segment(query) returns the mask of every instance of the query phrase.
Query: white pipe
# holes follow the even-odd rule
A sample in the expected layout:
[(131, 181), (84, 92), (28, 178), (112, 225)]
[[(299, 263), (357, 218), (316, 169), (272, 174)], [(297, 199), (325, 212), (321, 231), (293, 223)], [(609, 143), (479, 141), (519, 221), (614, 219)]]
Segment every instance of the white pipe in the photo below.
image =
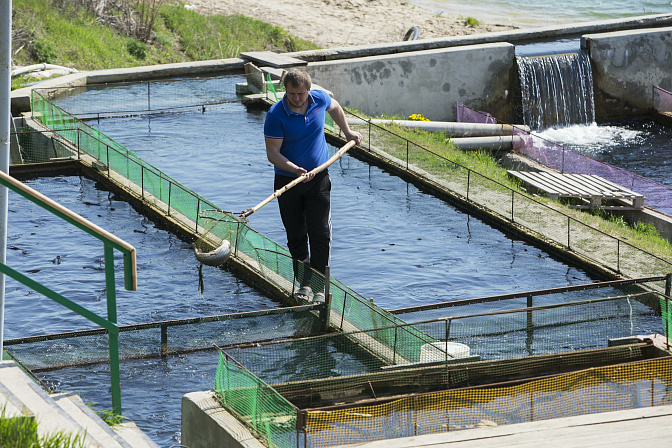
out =
[[(11, 98), (11, 49), (12, 5), (11, 0), (0, 0), (0, 170), (9, 174), (10, 142)], [(0, 187), (0, 262), (6, 265), (7, 227), (8, 201), (8, 187)], [(5, 275), (0, 273), (0, 361), (4, 355), (4, 328), (5, 294)]]
[(19, 68), (16, 69), (11, 72), (11, 77), (13, 77), (36, 71), (41, 71), (51, 69), (68, 71), (70, 73), (74, 73), (79, 72), (75, 69), (51, 64), (41, 63), (42, 64), (37, 64)]
[(487, 136), (477, 137), (455, 138), (449, 140), (458, 148), (462, 150), (468, 150), (509, 151), (513, 149), (513, 145), (514, 139), (520, 139), (520, 137), (508, 135), (509, 136)]
[(519, 129), (529, 133), (530, 131), (529, 127), (525, 125), (491, 124), (477, 123), (448, 122), (432, 121), (400, 120), (373, 119), (369, 120), (365, 120), (354, 118), (348, 118), (348, 124), (355, 125), (361, 125), (369, 122), (379, 125), (385, 125), (394, 124), (405, 127), (411, 127), (430, 132), (444, 132), (450, 135), (458, 137), (492, 136), (503, 135), (512, 135), (514, 126)]

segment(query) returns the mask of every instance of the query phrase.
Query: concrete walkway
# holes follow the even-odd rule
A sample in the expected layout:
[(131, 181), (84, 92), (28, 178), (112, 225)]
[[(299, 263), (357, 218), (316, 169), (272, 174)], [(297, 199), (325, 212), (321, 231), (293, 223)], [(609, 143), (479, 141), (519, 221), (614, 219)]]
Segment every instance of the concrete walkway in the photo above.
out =
[(82, 446), (89, 448), (157, 448), (159, 447), (132, 422), (126, 421), (122, 424), (111, 427), (83, 402), (80, 396), (74, 393), (63, 393), (50, 395), (12, 361), (1, 361), (0, 366), (0, 407), (5, 407), (5, 418), (22, 417), (34, 419), (38, 422), (38, 438), (60, 433), (73, 436), (78, 434), (84, 442)]
[(524, 448), (665, 448), (672, 446), (672, 405), (653, 407), (593, 414), (493, 427), (488, 427), (431, 435), (385, 440), (346, 446), (362, 448), (417, 448), (421, 447), (442, 448), (505, 448), (509, 447)]

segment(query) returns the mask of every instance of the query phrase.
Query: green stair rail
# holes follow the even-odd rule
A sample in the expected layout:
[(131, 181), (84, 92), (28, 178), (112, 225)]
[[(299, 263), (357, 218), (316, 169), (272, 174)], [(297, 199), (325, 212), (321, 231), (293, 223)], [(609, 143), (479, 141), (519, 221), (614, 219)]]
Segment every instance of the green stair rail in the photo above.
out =
[(137, 290), (137, 274), (136, 251), (133, 246), (107, 231), (1, 171), (0, 172), (0, 184), (15, 192), (51, 213), (84, 231), (103, 242), (104, 246), (105, 279), (106, 287), (107, 309), (107, 319), (100, 316), (4, 264), (0, 262), (0, 272), (31, 288), (80, 315), (99, 325), (107, 331), (109, 335), (110, 369), (113, 412), (118, 415), (122, 415), (119, 358), (119, 328), (117, 321), (116, 294), (114, 260), (114, 249), (119, 250), (123, 255), (124, 267), (124, 285), (127, 290)]

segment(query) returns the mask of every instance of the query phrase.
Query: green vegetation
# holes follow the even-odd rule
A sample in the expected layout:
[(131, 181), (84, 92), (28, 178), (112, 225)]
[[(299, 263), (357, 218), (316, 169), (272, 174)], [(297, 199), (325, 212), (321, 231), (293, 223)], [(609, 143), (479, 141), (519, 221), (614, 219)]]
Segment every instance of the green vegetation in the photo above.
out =
[[(224, 16), (208, 16), (185, 8), (184, 4), (166, 0), (123, 0), (105, 3), (110, 6), (105, 11), (96, 12), (93, 0), (13, 0), (13, 22), (12, 55), (14, 65), (25, 66), (40, 63), (47, 63), (85, 70), (120, 68), (159, 64), (238, 57), (240, 52), (272, 50), (280, 52), (297, 51), (317, 48), (314, 44), (295, 38), (281, 28), (240, 15)], [(22, 86), (20, 80), (12, 80), (12, 89)]]
[[(105, 410), (95, 411), (98, 416), (107, 424), (110, 426), (113, 426), (121, 424), (125, 418), (121, 415), (117, 414), (111, 409), (103, 409)], [(93, 404), (87, 404), (87, 406), (93, 406)]]
[(81, 438), (79, 434), (74, 435), (67, 435), (61, 432), (47, 436), (39, 437), (37, 433), (38, 424), (35, 419), (29, 416), (11, 417), (6, 417), (6, 410), (3, 408), (0, 418), (0, 448), (81, 448), (85, 447), (84, 438)]
[(465, 20), (465, 25), (472, 27), (480, 25), (481, 23), (479, 20), (472, 17), (467, 17)]

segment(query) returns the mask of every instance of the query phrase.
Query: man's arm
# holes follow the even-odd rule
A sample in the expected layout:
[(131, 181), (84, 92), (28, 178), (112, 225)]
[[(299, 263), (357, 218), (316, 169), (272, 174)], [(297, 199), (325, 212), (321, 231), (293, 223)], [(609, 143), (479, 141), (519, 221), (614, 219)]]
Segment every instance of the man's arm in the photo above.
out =
[(352, 131), (349, 127), (345, 114), (342, 108), (338, 102), (334, 99), (332, 99), (330, 108), (327, 110), (334, 121), (339, 127), (343, 132), (345, 136), (348, 141), (355, 140), (356, 144), (360, 144), (363, 138), (361, 134), (356, 131)]
[(284, 171), (296, 174), (297, 177), (307, 172), (304, 168), (298, 166), (292, 162), (283, 155), (280, 152), (283, 140), (282, 138), (275, 138), (265, 137), (265, 142), (267, 155), (267, 159), (275, 166)]

